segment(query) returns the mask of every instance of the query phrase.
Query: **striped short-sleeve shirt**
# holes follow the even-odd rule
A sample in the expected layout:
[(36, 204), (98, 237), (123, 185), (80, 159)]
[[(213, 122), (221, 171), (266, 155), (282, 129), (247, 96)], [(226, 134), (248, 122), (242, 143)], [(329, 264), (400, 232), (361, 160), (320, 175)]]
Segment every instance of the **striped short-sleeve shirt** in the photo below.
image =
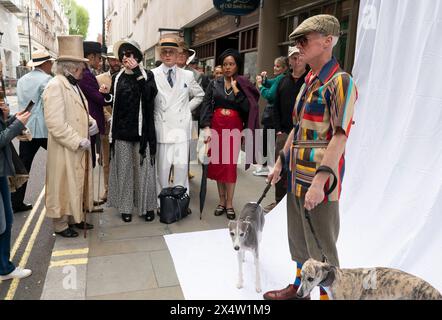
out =
[[(321, 165), (326, 149), (326, 143), (330, 141), (340, 127), (348, 137), (353, 121), (354, 106), (357, 99), (357, 89), (351, 76), (341, 69), (336, 59), (332, 58), (323, 68), (317, 77), (310, 72), (306, 77), (305, 83), (301, 89), (297, 98), (293, 114), (293, 121), (297, 132), (294, 143), (290, 151), (289, 168), (289, 191), (293, 193), (298, 197), (304, 197), (313, 180), (317, 168)], [(335, 201), (339, 200), (345, 169), (345, 155), (342, 156), (337, 167), (333, 169), (338, 179), (338, 185), (335, 191), (323, 201)], [(331, 181), (329, 180), (326, 185), (327, 189)], [(319, 142), (319, 147), (314, 145)], [(303, 143), (303, 147), (299, 147)]]

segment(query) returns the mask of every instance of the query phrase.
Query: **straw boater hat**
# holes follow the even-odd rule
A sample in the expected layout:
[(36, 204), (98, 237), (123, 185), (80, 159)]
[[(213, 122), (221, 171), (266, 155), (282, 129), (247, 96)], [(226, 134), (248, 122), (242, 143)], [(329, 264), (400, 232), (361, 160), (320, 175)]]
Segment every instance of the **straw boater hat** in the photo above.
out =
[(44, 50), (37, 50), (32, 53), (32, 60), (30, 60), (27, 64), (28, 67), (35, 67), (39, 66), (48, 61), (55, 61), (55, 59), (51, 57), (48, 51)]
[(123, 49), (128, 48), (126, 49), (131, 49), (134, 53), (135, 58), (138, 58), (139, 62), (143, 61), (143, 54), (140, 46), (136, 41), (132, 40), (121, 40), (114, 44), (113, 49), (115, 59), (116, 58), (120, 60), (121, 62), (122, 58), (122, 55)]
[(58, 36), (59, 54), (57, 61), (63, 61), (84, 62), (88, 62), (88, 59), (84, 58), (83, 49), (83, 37), (78, 35), (71, 35), (67, 36)]

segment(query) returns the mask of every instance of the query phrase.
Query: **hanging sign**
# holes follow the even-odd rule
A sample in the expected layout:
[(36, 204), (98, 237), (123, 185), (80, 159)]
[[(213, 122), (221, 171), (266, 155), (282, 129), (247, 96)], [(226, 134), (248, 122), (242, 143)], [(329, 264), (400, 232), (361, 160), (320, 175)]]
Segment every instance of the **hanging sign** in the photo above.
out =
[(227, 15), (241, 16), (249, 14), (255, 11), (260, 6), (261, 0), (213, 0), (214, 5), (216, 9)]

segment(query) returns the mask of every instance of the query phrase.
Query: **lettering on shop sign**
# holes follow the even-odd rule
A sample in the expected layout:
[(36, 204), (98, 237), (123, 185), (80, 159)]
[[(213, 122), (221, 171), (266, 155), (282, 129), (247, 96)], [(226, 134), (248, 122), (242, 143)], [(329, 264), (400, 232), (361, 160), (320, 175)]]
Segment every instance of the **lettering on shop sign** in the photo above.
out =
[(241, 16), (249, 14), (256, 10), (259, 6), (262, 0), (213, 0), (214, 5), (216, 9), (220, 11), (224, 14), (229, 15)]

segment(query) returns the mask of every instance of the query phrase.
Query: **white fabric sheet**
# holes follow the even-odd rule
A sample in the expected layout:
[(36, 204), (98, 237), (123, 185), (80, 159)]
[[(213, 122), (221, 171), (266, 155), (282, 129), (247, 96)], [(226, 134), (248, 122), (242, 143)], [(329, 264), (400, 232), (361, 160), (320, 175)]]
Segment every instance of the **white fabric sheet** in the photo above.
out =
[(439, 135), (442, 131), (442, 84), (438, 77), (442, 74), (442, 0), (361, 0), (354, 76), (360, 93), (355, 115), (356, 124), (351, 132), (347, 150), (347, 165), (341, 202), (341, 231), (338, 247), (342, 265), (347, 267), (370, 266), (385, 266), (398, 268), (420, 276), (442, 291), (442, 203), (442, 140)]

